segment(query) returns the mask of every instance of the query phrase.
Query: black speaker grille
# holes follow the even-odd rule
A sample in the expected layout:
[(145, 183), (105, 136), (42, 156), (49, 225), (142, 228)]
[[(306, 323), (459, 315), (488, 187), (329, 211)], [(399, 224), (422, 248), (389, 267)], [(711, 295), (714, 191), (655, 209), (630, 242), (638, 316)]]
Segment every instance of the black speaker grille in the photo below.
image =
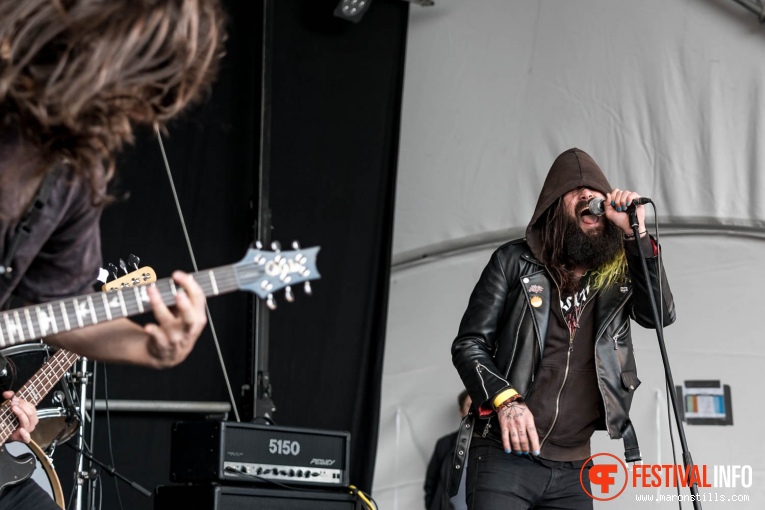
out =
[(180, 508), (194, 510), (248, 510), (257, 509), (280, 510), (358, 510), (362, 508), (360, 503), (351, 494), (318, 490), (313, 491), (301, 490), (290, 491), (279, 489), (250, 488), (235, 486), (203, 485), (181, 485), (177, 486), (161, 486), (156, 489), (154, 510), (176, 510)]

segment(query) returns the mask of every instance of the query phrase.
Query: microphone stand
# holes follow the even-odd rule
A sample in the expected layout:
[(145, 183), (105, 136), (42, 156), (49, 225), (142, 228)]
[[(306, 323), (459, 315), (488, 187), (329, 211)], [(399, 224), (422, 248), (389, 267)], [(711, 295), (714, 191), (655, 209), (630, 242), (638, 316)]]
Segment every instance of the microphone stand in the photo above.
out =
[[(84, 456), (90, 461), (102, 467), (110, 475), (116, 477), (126, 483), (146, 497), (151, 497), (153, 493), (148, 490), (136, 482), (130, 480), (124, 476), (117, 472), (115, 468), (104, 463), (95, 458), (89, 453), (82, 449), (69, 443), (64, 443)], [(89, 473), (89, 477), (93, 477), (93, 473)]]
[[(655, 296), (649, 274), (647, 264), (640, 241), (639, 223), (636, 206), (633, 204), (627, 208), (630, 224), (636, 241), (652, 309), (656, 333), (664, 367), (666, 382), (670, 390), (669, 395), (672, 405), (682, 450), (683, 462), (687, 470), (687, 478), (686, 482), (690, 481), (690, 476), (693, 465), (691, 454), (688, 448), (681, 417), (675, 395), (674, 384), (663, 335), (663, 324), (659, 313)], [(700, 510), (701, 506), (696, 481), (688, 486), (692, 495), (694, 509)]]
[[(87, 393), (87, 386), (89, 382), (89, 374), (87, 370), (87, 358), (83, 357), (79, 359), (80, 368), (76, 375), (73, 376), (74, 383), (79, 385), (79, 398), (80, 408), (78, 412), (79, 416), (79, 428), (77, 438), (77, 442), (79, 451), (84, 450), (85, 442), (85, 420), (86, 414), (85, 405)], [(84, 497), (83, 488), (83, 483), (88, 479), (88, 487), (95, 487), (95, 479), (85, 475), (89, 474), (90, 469), (86, 472), (84, 468), (84, 457), (80, 454), (77, 458), (77, 463), (76, 467), (77, 479), (75, 507), (78, 510), (82, 510)], [(89, 503), (87, 508), (91, 508)], [(92, 413), (90, 418), (93, 419)], [(93, 426), (91, 421), (91, 427)]]

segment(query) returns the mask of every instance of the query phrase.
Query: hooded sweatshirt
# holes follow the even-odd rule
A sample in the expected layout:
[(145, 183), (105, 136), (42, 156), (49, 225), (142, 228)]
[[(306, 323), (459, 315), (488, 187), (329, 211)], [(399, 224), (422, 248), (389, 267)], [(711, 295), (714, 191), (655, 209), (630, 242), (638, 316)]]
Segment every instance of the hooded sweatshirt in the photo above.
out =
[[(590, 456), (590, 438), (596, 429), (602, 427), (604, 413), (598, 385), (594, 357), (594, 341), (597, 328), (592, 318), (593, 302), (597, 297), (597, 292), (590, 289), (585, 276), (579, 290), (573, 294), (561, 296), (557, 287), (553, 291), (550, 320), (545, 339), (544, 353), (532, 388), (525, 400), (534, 417), (541, 444), (540, 457), (557, 461), (573, 461), (584, 460)], [(546, 265), (552, 263), (543, 257), (540, 227), (540, 217), (560, 197), (577, 188), (585, 187), (599, 191), (605, 195), (613, 189), (592, 157), (575, 147), (558, 156), (549, 171), (540, 194), (536, 208), (526, 231), (526, 240), (535, 257)]]

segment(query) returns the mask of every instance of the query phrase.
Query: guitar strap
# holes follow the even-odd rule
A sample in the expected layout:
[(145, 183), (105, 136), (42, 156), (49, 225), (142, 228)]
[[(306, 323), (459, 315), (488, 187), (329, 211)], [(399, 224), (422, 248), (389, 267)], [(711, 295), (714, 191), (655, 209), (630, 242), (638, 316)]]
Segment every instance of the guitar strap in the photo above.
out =
[(16, 253), (24, 240), (26, 240), (31, 232), (33, 227), (38, 221), (42, 211), (50, 196), (56, 178), (60, 172), (60, 167), (56, 166), (45, 175), (39, 187), (36, 195), (30, 204), (22, 219), (17, 226), (12, 239), (10, 245), (0, 266), (0, 274), (7, 278), (10, 278), (13, 270), (11, 264)]
[(461, 479), (465, 470), (470, 444), (472, 437), (475, 420), (475, 416), (472, 409), (461, 421), (453, 454), (446, 487), (449, 497), (454, 497), (459, 491)]

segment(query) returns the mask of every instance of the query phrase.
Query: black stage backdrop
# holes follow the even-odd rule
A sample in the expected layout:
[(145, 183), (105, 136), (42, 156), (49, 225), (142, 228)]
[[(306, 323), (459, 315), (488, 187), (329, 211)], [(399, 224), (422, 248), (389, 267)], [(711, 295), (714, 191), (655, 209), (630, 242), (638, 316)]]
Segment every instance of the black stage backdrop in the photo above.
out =
[[(358, 25), (333, 17), (336, 0), (274, 0), (273, 31), (270, 157), (272, 236), (286, 246), (295, 239), (303, 246), (321, 245), (317, 266), (323, 278), (313, 283), (314, 296), (308, 297), (298, 290), (293, 305), (278, 296), (278, 310), (269, 313), (269, 365), (277, 425), (350, 431), (352, 435), (350, 482), (366, 492), (371, 491), (376, 448), (387, 304), (393, 213), (408, 4), (399, 0), (376, 0)], [(239, 261), (254, 238), (253, 220), (258, 203), (257, 187), (260, 152), (262, 3), (229, 0), (230, 35), (221, 73), (211, 96), (170, 127), (163, 139), (174, 181), (171, 187), (156, 135), (146, 130), (120, 158), (115, 193), (123, 198), (106, 210), (102, 222), (103, 260), (116, 264), (133, 252), (165, 278), (173, 269), (194, 270), (174, 198), (176, 192), (199, 270)], [(92, 448), (96, 458), (115, 467), (118, 473), (150, 490), (169, 484), (171, 423), (204, 418), (199, 414), (163, 411), (123, 412), (115, 407), (126, 400), (229, 402), (228, 390), (209, 325), (188, 359), (176, 368), (160, 371), (128, 366), (95, 364), (97, 398), (114, 403), (110, 413), (96, 412)], [(209, 299), (208, 304), (235, 400), (243, 421), (253, 419), (247, 412), (248, 350), (252, 343), (249, 296), (241, 292)], [(153, 508), (153, 502), (103, 471), (94, 497), (98, 508), (140, 510)], [(74, 438), (54, 451), (54, 464), (70, 508), (75, 508)], [(83, 490), (83, 509), (89, 495)]]

